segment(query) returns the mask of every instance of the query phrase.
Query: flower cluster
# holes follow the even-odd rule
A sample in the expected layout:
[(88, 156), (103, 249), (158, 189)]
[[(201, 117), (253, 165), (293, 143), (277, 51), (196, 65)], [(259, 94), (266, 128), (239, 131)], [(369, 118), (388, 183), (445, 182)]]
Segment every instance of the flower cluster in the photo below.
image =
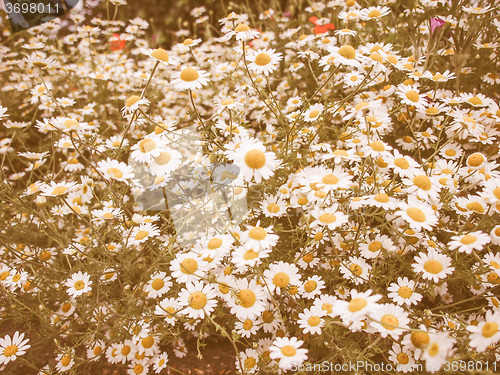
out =
[[(5, 223), (0, 232), (0, 312), (12, 331), (0, 341), (0, 369), (14, 373), (20, 355), (42, 374), (82, 371), (91, 374), (104, 365), (134, 375), (167, 372), (170, 357), (184, 357), (193, 341), (199, 346), (221, 337), (235, 348), (235, 369), (240, 373), (284, 373), (298, 365), (320, 362), (388, 361), (407, 373), (437, 372), (452, 359), (499, 362), (500, 304), (498, 297), (500, 278), (500, 121), (498, 61), (499, 8), (476, 1), (417, 0), (410, 9), (404, 3), (332, 0), (278, 11), (278, 6), (259, 13), (252, 9), (233, 11), (211, 26), (206, 8), (195, 8), (191, 16), (208, 27), (202, 32), (177, 31), (177, 42), (170, 48), (157, 47), (148, 35), (148, 21), (138, 18), (125, 22), (70, 14), (68, 21), (55, 20), (11, 37), (0, 49), (1, 96), (0, 101), (1, 217)], [(243, 212), (237, 212), (236, 203), (245, 201)], [(124, 5), (123, 1), (110, 1), (109, 7)], [(62, 21), (71, 32), (61, 33)]]

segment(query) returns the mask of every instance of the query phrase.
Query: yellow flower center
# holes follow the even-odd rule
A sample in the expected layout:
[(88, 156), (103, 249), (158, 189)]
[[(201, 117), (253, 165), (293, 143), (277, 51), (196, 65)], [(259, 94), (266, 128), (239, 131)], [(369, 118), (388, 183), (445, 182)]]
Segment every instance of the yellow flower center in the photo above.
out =
[(259, 65), (260, 66), (264, 66), (270, 63), (271, 61), (271, 57), (268, 53), (262, 52), (258, 54), (257, 54), (255, 58), (255, 64)]
[(420, 98), (418, 92), (417, 92), (414, 90), (409, 90), (405, 95), (407, 99), (408, 99), (412, 102), (416, 103), (418, 102)]
[(386, 203), (389, 202), (389, 196), (387, 194), (383, 193), (378, 193), (380, 194), (375, 195), (374, 199), (378, 202), (382, 203)]
[(293, 346), (289, 345), (286, 345), (281, 348), (281, 353), (286, 356), (288, 357), (292, 357), (296, 354), (296, 350)]
[(186, 82), (192, 82), (198, 79), (199, 78), (199, 74), (195, 68), (189, 67), (184, 69), (183, 69), (180, 75), (180, 79)]
[(368, 250), (372, 252), (376, 252), (380, 250), (382, 247), (382, 245), (380, 241), (372, 241), (368, 246)]
[(409, 298), (412, 296), (413, 292), (409, 287), (403, 286), (399, 288), (398, 293), (399, 296), (405, 299)]
[(418, 175), (414, 177), (412, 181), (416, 186), (425, 191), (427, 191), (431, 190), (432, 184), (430, 178), (425, 175)]
[(152, 283), (151, 285), (154, 290), (159, 290), (163, 288), (165, 284), (163, 279), (159, 278), (156, 278)]
[(181, 271), (185, 274), (192, 274), (197, 271), (198, 267), (198, 264), (196, 260), (191, 258), (186, 258), (180, 263), (180, 267)]
[(265, 164), (266, 160), (265, 154), (261, 151), (256, 149), (254, 149), (247, 152), (244, 159), (247, 166), (252, 169), (258, 169), (262, 168)]
[(195, 292), (190, 295), (190, 306), (194, 309), (201, 309), (206, 306), (207, 302), (207, 298), (205, 294), (201, 292)]
[(475, 167), (479, 167), (484, 161), (484, 157), (482, 154), (478, 153), (474, 153), (467, 158), (467, 162), (468, 166)]
[(397, 361), (401, 364), (405, 365), (409, 363), (409, 358), (407, 354), (403, 353), (399, 353), (398, 355), (397, 353)]
[(317, 288), (317, 282), (313, 280), (308, 280), (304, 285), (304, 287), (305, 291), (309, 293), (313, 291)]
[(318, 326), (321, 322), (321, 319), (317, 316), (311, 316), (308, 320), (308, 324), (312, 327)]
[(156, 142), (151, 139), (147, 138), (146, 138), (139, 143), (139, 147), (140, 151), (144, 153), (148, 153), (155, 149), (156, 147)]
[(143, 373), (144, 369), (143, 365), (140, 364), (136, 364), (133, 369), (134, 373), (138, 375)]
[(159, 156), (155, 158), (155, 160), (156, 164), (160, 165), (164, 165), (169, 163), (171, 159), (171, 155), (167, 152), (161, 152)]
[(347, 59), (355, 59), (356, 55), (356, 52), (354, 48), (350, 45), (343, 45), (343, 46), (339, 48), (338, 53), (341, 56)]
[(324, 214), (320, 215), (319, 220), (323, 223), (329, 224), (334, 222), (336, 221), (336, 217), (334, 214), (330, 213), (322, 213)]
[(150, 232), (142, 230), (140, 231), (135, 235), (135, 239), (137, 240), (141, 240), (148, 236)]
[(376, 151), (380, 152), (385, 151), (385, 147), (383, 143), (379, 141), (374, 141), (370, 143), (370, 147), (375, 151)]
[(69, 354), (66, 354), (66, 355), (62, 357), (61, 362), (61, 364), (65, 367), (69, 365), (71, 361), (71, 358)]
[(397, 318), (393, 315), (389, 314), (385, 314), (387, 315), (382, 316), (381, 321), (382, 326), (386, 329), (390, 330), (394, 330), (399, 324), (399, 322)]
[(351, 264), (349, 268), (355, 275), (359, 276), (361, 275), (363, 270), (361, 269), (363, 268), (358, 265), (353, 263), (354, 264)]
[(246, 32), (250, 30), (250, 27), (244, 23), (240, 24), (234, 29), (234, 31), (239, 32)]
[(315, 109), (313, 110), (309, 113), (309, 118), (314, 119), (312, 118), (316, 118), (319, 114), (320, 113), (319, 110)]
[(355, 312), (362, 310), (367, 304), (367, 300), (363, 298), (355, 298), (350, 301), (348, 306), (348, 310), (354, 313)]
[(468, 235), (463, 236), (461, 240), (460, 241), (462, 244), (467, 245), (471, 244), (475, 242), (476, 242), (477, 239), (478, 238), (473, 235), (468, 234)]
[(116, 168), (112, 167), (114, 168), (109, 168), (107, 171), (108, 175), (117, 179), (119, 179), (123, 177), (123, 173), (120, 169)]
[(480, 213), (484, 213), (484, 208), (482, 204), (478, 202), (469, 202), (466, 206), (468, 210), (474, 211)]
[(476, 96), (471, 98), (467, 101), (471, 104), (474, 105), (482, 105), (483, 103), (481, 99), (478, 97)]
[(252, 290), (248, 289), (242, 289), (238, 294), (238, 298), (242, 306), (246, 308), (252, 307), (255, 304), (256, 300), (256, 296), (254, 292)]
[(249, 234), (248, 234), (251, 239), (258, 241), (264, 240), (266, 238), (267, 234), (266, 230), (263, 228), (259, 226), (260, 227), (255, 227), (251, 229), (250, 228)]
[(377, 9), (375, 9), (371, 10), (368, 14), (368, 17), (372, 18), (376, 18), (381, 16), (381, 12)]
[(489, 322), (485, 324), (482, 329), (482, 335), (487, 338), (491, 337), (497, 333), (498, 331), (498, 324), (494, 322)]
[(221, 101), (221, 105), (227, 106), (235, 103), (236, 102), (232, 99), (226, 99)]
[(288, 275), (287, 274), (283, 272), (278, 272), (273, 278), (273, 284), (277, 287), (282, 288), (286, 287), (289, 283), (290, 279)]
[(66, 186), (59, 186), (55, 188), (54, 188), (52, 192), (53, 195), (61, 195), (65, 193), (68, 189)]
[(248, 250), (243, 254), (243, 258), (246, 260), (249, 260), (254, 259), (258, 257), (258, 253), (251, 249), (249, 250)]
[(212, 238), (208, 243), (207, 247), (211, 250), (214, 250), (218, 248), (222, 245), (223, 242), (222, 239), (218, 238)]
[(252, 320), (248, 319), (246, 320), (245, 320), (243, 324), (243, 328), (246, 330), (250, 330), (253, 326), (253, 324)]
[(423, 211), (419, 209), (414, 207), (411, 207), (407, 209), (406, 212), (411, 219), (417, 222), (425, 222), (426, 218), (425, 214)]
[(151, 56), (152, 57), (156, 59), (164, 62), (168, 62), (169, 60), (169, 56), (166, 50), (161, 48), (159, 48), (152, 51)]
[(4, 350), (3, 354), (5, 357), (9, 357), (17, 353), (18, 349), (19, 348), (15, 345), (8, 345)]
[(428, 354), (433, 357), (439, 353), (439, 345), (435, 342), (433, 343), (432, 343), (428, 351)]
[(85, 282), (81, 280), (79, 280), (75, 282), (73, 287), (74, 287), (75, 290), (82, 290), (85, 286)]
[(428, 260), (424, 265), (424, 270), (428, 272), (433, 274), (437, 274), (439, 273), (443, 270), (443, 266), (442, 265), (439, 261), (435, 260)]
[(280, 209), (279, 205), (275, 203), (271, 203), (267, 206), (267, 210), (271, 213), (278, 213)]
[(125, 101), (126, 106), (130, 108), (132, 106), (141, 99), (140, 97), (136, 95), (132, 95)]
[(256, 363), (255, 357), (254, 359), (253, 357), (249, 357), (245, 359), (244, 364), (245, 369), (251, 369), (255, 367)]

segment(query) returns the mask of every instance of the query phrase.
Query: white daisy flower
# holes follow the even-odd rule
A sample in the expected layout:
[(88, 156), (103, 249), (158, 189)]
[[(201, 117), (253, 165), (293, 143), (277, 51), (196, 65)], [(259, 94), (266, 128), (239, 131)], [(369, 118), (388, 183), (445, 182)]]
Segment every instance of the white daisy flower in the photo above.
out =
[(253, 51), (248, 54), (247, 59), (249, 63), (248, 66), (249, 69), (259, 74), (263, 74), (267, 76), (271, 73), (277, 69), (279, 63), (282, 59), (282, 53), (276, 53), (276, 49), (258, 49), (257, 51)]
[(65, 284), (68, 288), (67, 293), (72, 297), (77, 297), (83, 294), (91, 291), (92, 282), (88, 273), (79, 272), (72, 274), (70, 279), (67, 280)]
[(467, 330), (471, 332), (470, 337), (470, 346), (474, 348), (479, 352), (484, 352), (488, 347), (496, 344), (500, 339), (500, 311), (491, 312), (491, 310), (487, 310), (485, 317), (485, 320), (480, 322), (476, 325), (472, 325), (466, 326)]
[(490, 242), (490, 238), (487, 234), (480, 231), (476, 231), (465, 234), (451, 237), (451, 240), (448, 244), (449, 249), (452, 250), (458, 249), (459, 252), (463, 252), (469, 254), (471, 254), (473, 250), (481, 251), (485, 245)]
[(376, 302), (383, 297), (380, 295), (371, 295), (372, 290), (368, 290), (365, 292), (360, 293), (353, 289), (350, 293), (351, 297), (350, 301), (338, 300), (335, 303), (333, 309), (342, 318), (343, 322), (347, 324), (360, 322), (362, 320), (368, 315), (369, 316), (381, 307)]
[(227, 302), (232, 314), (235, 314), (237, 318), (241, 320), (250, 319), (255, 319), (264, 311), (267, 304), (267, 295), (264, 288), (260, 285), (258, 285), (255, 279), (249, 281), (246, 279), (238, 279), (234, 288), (235, 290), (233, 296)]
[(4, 366), (10, 362), (16, 360), (18, 356), (24, 355), (27, 349), (29, 349), (32, 345), (28, 345), (29, 339), (24, 339), (25, 334), (18, 331), (16, 331), (12, 337), (7, 335), (0, 339), (0, 365)]
[(155, 298), (160, 297), (168, 291), (172, 285), (171, 279), (167, 276), (165, 272), (160, 271), (155, 273), (151, 275), (145, 290), (148, 294), (148, 298)]
[(172, 74), (172, 79), (171, 83), (176, 89), (183, 90), (194, 90), (199, 89), (207, 85), (209, 81), (208, 78), (209, 74), (203, 70), (199, 70), (193, 67), (184, 67), (180, 72), (176, 72)]
[(438, 371), (446, 361), (451, 353), (451, 351), (454, 345), (454, 341), (447, 332), (438, 332), (430, 335), (429, 342), (427, 346), (424, 350), (422, 354), (422, 359), (426, 361), (426, 370), (433, 373)]
[(260, 222), (258, 222), (255, 227), (247, 226), (247, 230), (241, 233), (240, 242), (248, 249), (260, 250), (264, 250), (269, 249), (275, 246), (278, 242), (279, 236), (273, 233), (273, 227), (271, 226), (264, 228), (260, 226)]
[(408, 196), (408, 203), (402, 202), (398, 203), (401, 210), (396, 212), (396, 215), (400, 216), (408, 223), (410, 227), (416, 230), (426, 229), (431, 230), (433, 226), (437, 225), (438, 219), (435, 214), (432, 208), (426, 203), (422, 202), (414, 196)]
[(389, 335), (395, 340), (398, 340), (400, 335), (409, 328), (408, 324), (411, 322), (408, 317), (408, 313), (398, 306), (390, 304), (383, 304), (380, 309), (374, 312), (371, 316), (372, 321), (370, 325), (380, 332), (383, 339)]
[(405, 304), (408, 306), (415, 305), (422, 300), (423, 296), (421, 294), (414, 291), (415, 287), (415, 280), (410, 280), (406, 277), (402, 278), (398, 276), (397, 283), (393, 283), (386, 289), (390, 292), (387, 296), (399, 305)]
[(300, 276), (299, 269), (293, 264), (286, 263), (282, 261), (278, 261), (280, 262), (270, 264), (268, 269), (264, 271), (264, 277), (266, 281), (267, 286), (271, 293), (275, 291), (278, 295), (285, 291), (292, 286), (298, 287), (300, 284)]
[(193, 282), (198, 281), (200, 277), (204, 277), (209, 268), (209, 264), (205, 261), (200, 258), (196, 253), (190, 252), (192, 253), (178, 253), (175, 259), (171, 262), (170, 266), (171, 276), (176, 279), (177, 282), (182, 283)]
[(186, 308), (182, 310), (182, 313), (193, 319), (202, 319), (210, 314), (214, 309), (217, 304), (215, 288), (209, 284), (204, 285), (202, 281), (198, 281), (194, 283), (188, 282), (185, 287), (180, 291), (178, 299), (180, 304)]
[(133, 168), (125, 163), (113, 159), (107, 158), (107, 160), (102, 160), (97, 163), (97, 169), (107, 180), (112, 179), (119, 181), (126, 182), (134, 177)]
[(268, 152), (263, 144), (259, 141), (252, 139), (248, 139), (240, 144), (240, 146), (232, 152), (230, 152), (228, 156), (240, 169), (240, 174), (245, 182), (251, 182), (253, 178), (258, 183), (259, 183), (273, 176), (274, 172), (278, 165), (277, 158), (274, 152)]
[(295, 366), (302, 364), (307, 358), (308, 349), (300, 348), (304, 341), (299, 340), (295, 337), (290, 338), (284, 337), (282, 338), (278, 337), (273, 341), (273, 345), (269, 348), (270, 352), (269, 356), (273, 359), (279, 360), (279, 365), (280, 369), (284, 370), (288, 370)]
[(322, 317), (327, 313), (319, 307), (314, 307), (314, 306), (309, 309), (305, 308), (303, 313), (299, 313), (297, 323), (299, 324), (299, 328), (302, 328), (304, 334), (316, 334), (321, 335), (321, 328), (325, 326), (325, 321)]
[(413, 268), (416, 273), (422, 273), (422, 277), (427, 280), (432, 280), (436, 283), (438, 283), (440, 279), (444, 279), (450, 274), (452, 274), (455, 269), (454, 267), (451, 267), (451, 259), (447, 256), (438, 252), (433, 248), (429, 248), (428, 254), (421, 252), (414, 257), (416, 263), (411, 264)]

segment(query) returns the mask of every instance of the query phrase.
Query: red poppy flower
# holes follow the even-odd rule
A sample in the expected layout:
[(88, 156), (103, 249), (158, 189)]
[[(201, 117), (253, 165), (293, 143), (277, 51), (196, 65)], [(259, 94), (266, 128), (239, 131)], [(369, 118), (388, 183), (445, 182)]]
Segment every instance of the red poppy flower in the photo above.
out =
[(125, 48), (126, 42), (126, 41), (121, 39), (119, 34), (114, 33), (110, 41), (110, 49), (113, 51), (122, 50)]
[(335, 26), (333, 24), (329, 23), (324, 25), (320, 25), (317, 23), (318, 19), (317, 17), (313, 16), (309, 18), (309, 21), (313, 23), (315, 25), (314, 29), (314, 33), (317, 34), (322, 34), (328, 32), (328, 30), (334, 30), (335, 28)]

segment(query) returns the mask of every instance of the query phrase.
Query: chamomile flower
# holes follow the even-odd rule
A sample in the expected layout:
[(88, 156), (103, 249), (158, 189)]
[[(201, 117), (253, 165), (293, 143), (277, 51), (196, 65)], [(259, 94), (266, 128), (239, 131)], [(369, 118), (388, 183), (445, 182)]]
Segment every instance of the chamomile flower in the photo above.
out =
[(153, 365), (153, 369), (156, 373), (160, 373), (164, 369), (167, 367), (168, 359), (168, 355), (165, 351), (160, 354), (155, 356), (154, 359)]
[(256, 280), (249, 281), (245, 279), (237, 279), (235, 287), (234, 296), (227, 301), (232, 313), (240, 320), (251, 319), (255, 319), (265, 310), (267, 298), (265, 290), (262, 286), (257, 284)]
[(171, 276), (176, 279), (177, 282), (182, 283), (193, 282), (198, 281), (200, 277), (204, 277), (206, 272), (209, 268), (209, 264), (205, 261), (200, 258), (200, 256), (192, 252), (190, 253), (177, 254), (175, 259), (171, 263), (170, 267), (170, 271), (172, 272)]
[(120, 161), (108, 158), (107, 160), (102, 160), (97, 163), (97, 169), (107, 180), (112, 179), (119, 181), (125, 182), (130, 179), (134, 178), (134, 175), (132, 167), (123, 162), (118, 162)]
[(257, 51), (253, 51), (247, 55), (247, 59), (249, 63), (248, 66), (249, 69), (259, 74), (263, 74), (267, 76), (271, 73), (277, 69), (279, 63), (282, 59), (282, 53), (276, 53), (275, 49), (258, 49)]
[(390, 304), (384, 304), (376, 311), (371, 315), (372, 321), (370, 325), (380, 332), (381, 336), (384, 338), (390, 335), (394, 340), (398, 340), (400, 335), (407, 329), (410, 322), (408, 315), (401, 307)]
[(326, 227), (331, 230), (333, 230), (338, 227), (339, 227), (348, 222), (348, 216), (337, 210), (337, 205), (333, 205), (329, 207), (323, 208), (316, 206), (311, 213), (311, 214), (316, 220), (311, 223), (311, 227)]
[(304, 121), (309, 122), (313, 122), (319, 118), (324, 110), (324, 106), (320, 103), (317, 103), (312, 105), (305, 111), (303, 115)]
[(92, 282), (88, 273), (79, 271), (79, 272), (72, 274), (70, 278), (66, 281), (65, 285), (68, 287), (67, 292), (71, 297), (77, 297), (83, 294), (91, 291)]
[(396, 93), (401, 99), (402, 103), (406, 104), (410, 106), (414, 106), (420, 109), (424, 108), (425, 104), (425, 96), (421, 94), (419, 90), (416, 87), (404, 85), (401, 85)]
[(290, 264), (282, 261), (278, 261), (280, 262), (270, 264), (268, 269), (264, 271), (264, 277), (266, 281), (267, 286), (271, 292), (276, 292), (276, 294), (280, 294), (285, 291), (289, 288), (293, 286), (298, 287), (300, 284), (300, 274), (298, 268), (294, 264)]
[(62, 182), (58, 183), (51, 181), (50, 183), (41, 186), (41, 195), (45, 196), (49, 196), (53, 197), (62, 196), (69, 193), (73, 191), (77, 188), (77, 182)]
[(12, 361), (14, 361), (20, 356), (25, 354), (27, 349), (28, 349), (32, 346), (28, 344), (29, 339), (24, 339), (25, 334), (18, 331), (16, 331), (12, 337), (7, 335), (0, 339), (0, 365), (5, 365)]
[(244, 352), (240, 352), (236, 361), (236, 366), (241, 373), (245, 373), (252, 374), (259, 370), (258, 364), (259, 360), (259, 354), (256, 350), (248, 348)]
[(275, 246), (279, 238), (279, 236), (273, 233), (272, 230), (273, 227), (271, 226), (265, 228), (261, 227), (259, 221), (254, 227), (248, 226), (246, 231), (242, 232), (241, 235), (240, 242), (244, 244), (245, 247), (249, 249), (260, 250), (264, 250), (269, 249)]
[(390, 9), (388, 7), (384, 6), (373, 6), (361, 10), (360, 15), (361, 13), (361, 19), (366, 20), (371, 20), (378, 19), (389, 14), (390, 13)]
[(280, 369), (284, 370), (288, 370), (295, 366), (302, 364), (307, 358), (308, 349), (301, 348), (303, 341), (299, 340), (295, 337), (290, 338), (284, 337), (278, 337), (273, 341), (273, 345), (269, 348), (270, 352), (269, 356), (273, 359), (279, 360), (279, 365)]
[(167, 276), (165, 272), (160, 271), (155, 273), (151, 275), (145, 290), (148, 294), (148, 298), (155, 298), (160, 297), (168, 291), (172, 285), (172, 282), (170, 281), (170, 277)]
[(160, 233), (159, 229), (152, 223), (147, 222), (141, 224), (138, 226), (133, 228), (128, 239), (128, 243), (131, 245), (138, 245), (146, 241), (151, 238), (159, 235)]
[(325, 326), (325, 321), (323, 318), (326, 312), (319, 307), (314, 306), (309, 309), (304, 309), (303, 313), (299, 313), (297, 323), (299, 324), (299, 328), (302, 328), (304, 334), (316, 334), (321, 335), (321, 328)]
[(416, 230), (426, 229), (429, 230), (438, 223), (438, 219), (435, 214), (431, 207), (426, 203), (422, 202), (417, 198), (413, 196), (408, 196), (408, 203), (402, 202), (399, 203), (400, 211), (397, 211), (396, 214), (404, 219), (408, 223), (410, 227)]
[(122, 109), (122, 115), (124, 116), (127, 114), (132, 114), (136, 112), (139, 108), (141, 106), (147, 106), (150, 104), (149, 100), (140, 97), (136, 95), (133, 95), (126, 99), (124, 107)]
[(470, 337), (470, 345), (474, 348), (479, 352), (484, 352), (491, 345), (495, 345), (500, 339), (500, 311), (491, 312), (491, 310), (487, 310), (485, 317), (485, 320), (480, 322), (476, 325), (472, 325), (466, 326), (467, 330), (471, 332)]
[(245, 182), (251, 182), (253, 178), (258, 183), (270, 178), (273, 174), (278, 165), (276, 155), (272, 152), (267, 151), (264, 145), (260, 141), (249, 139), (241, 143), (239, 147), (227, 156), (240, 168), (240, 174)]
[(452, 236), (451, 241), (447, 244), (450, 250), (458, 249), (459, 252), (463, 252), (469, 254), (471, 254), (473, 250), (481, 251), (485, 245), (490, 242), (490, 238), (487, 234), (480, 231), (476, 231), (465, 234), (457, 236)]
[(195, 319), (202, 319), (206, 316), (210, 315), (217, 304), (215, 288), (209, 284), (204, 285), (203, 281), (198, 281), (194, 283), (188, 282), (185, 287), (180, 291), (178, 299), (180, 304), (186, 308), (182, 312), (189, 317)]
[(162, 48), (157, 48), (155, 49), (142, 49), (141, 52), (161, 63), (165, 65), (177, 65), (177, 61), (176, 60), (171, 58), (166, 50)]
[(181, 90), (193, 90), (200, 89), (208, 84), (209, 80), (209, 75), (206, 71), (197, 69), (193, 67), (184, 67), (180, 72), (176, 72), (172, 74), (172, 79), (171, 83), (176, 89)]
[(427, 280), (431, 280), (435, 283), (438, 283), (440, 279), (443, 279), (454, 272), (455, 268), (451, 266), (451, 259), (447, 256), (438, 252), (434, 249), (430, 248), (427, 254), (422, 252), (415, 256), (415, 263), (411, 264), (413, 268), (416, 273), (421, 273), (423, 278)]
[(398, 276), (397, 283), (393, 283), (386, 289), (390, 292), (387, 296), (399, 305), (405, 305), (410, 306), (413, 304), (417, 304), (422, 300), (423, 296), (419, 293), (415, 292), (415, 280), (410, 280), (406, 277), (402, 278)]
[(261, 209), (263, 214), (267, 217), (280, 217), (285, 214), (287, 205), (285, 200), (278, 196), (268, 196), (260, 203)]
[(166, 148), (162, 148), (157, 156), (151, 159), (148, 163), (149, 171), (154, 175), (163, 177), (168, 176), (171, 172), (175, 170), (181, 165), (182, 161), (182, 157), (181, 153), (174, 149)]
[(374, 313), (374, 312), (381, 307), (376, 302), (383, 297), (380, 295), (371, 295), (372, 290), (368, 290), (360, 293), (355, 290), (351, 290), (350, 297), (351, 297), (350, 301), (337, 300), (334, 305), (333, 310), (340, 315), (342, 319), (346, 324), (355, 323), (361, 321), (368, 315), (368, 316)]
[(74, 358), (74, 353), (70, 352), (72, 353), (61, 353), (57, 355), (56, 360), (57, 361), (56, 366), (57, 371), (62, 372), (63, 372), (67, 371), (73, 367), (75, 363)]
[(162, 140), (157, 136), (148, 137), (150, 136), (144, 138), (133, 146), (131, 148), (132, 152), (130, 156), (131, 158), (140, 163), (151, 162), (157, 157), (159, 156), (162, 150)]
[(447, 332), (438, 332), (430, 335), (429, 342), (427, 346), (424, 350), (422, 354), (422, 359), (426, 361), (426, 370), (433, 373), (439, 371), (439, 370), (445, 362), (450, 354), (452, 349), (454, 345), (454, 341)]

